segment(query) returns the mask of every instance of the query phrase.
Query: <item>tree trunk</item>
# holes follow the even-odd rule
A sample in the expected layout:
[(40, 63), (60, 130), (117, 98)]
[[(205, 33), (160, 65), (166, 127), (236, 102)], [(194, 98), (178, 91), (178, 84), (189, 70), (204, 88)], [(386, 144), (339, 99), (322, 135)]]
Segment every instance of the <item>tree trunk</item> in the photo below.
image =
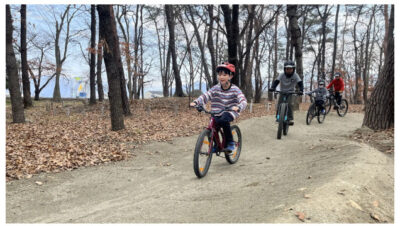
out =
[(102, 62), (103, 58), (102, 49), (103, 43), (102, 43), (104, 39), (99, 32), (99, 37), (97, 55), (97, 81), (98, 97), (100, 102), (102, 102), (104, 99), (104, 94), (102, 82), (102, 75), (101, 77), (102, 71)]
[(95, 5), (91, 5), (91, 35), (90, 64), (90, 100), (89, 102), (91, 105), (96, 104), (96, 75), (95, 71), (96, 63), (95, 55), (96, 25), (96, 18)]
[[(55, 44), (55, 49), (56, 71), (56, 77), (55, 86), (53, 94), (53, 101), (58, 102), (62, 101), (61, 100), (60, 86), (59, 84), (63, 63), (65, 61), (67, 53), (67, 48), (69, 40), (69, 25), (72, 18), (66, 18), (69, 14), (70, 6), (69, 4), (61, 16), (60, 24), (57, 19), (55, 25), (56, 29)], [(67, 19), (67, 36), (65, 37), (64, 50), (63, 57), (61, 57), (61, 50), (59, 45), (60, 39), (60, 35), (64, 25), (65, 21), (65, 19)]]
[[(132, 84), (132, 70), (131, 65), (130, 44), (129, 26), (129, 22), (127, 19), (126, 5), (125, 5), (123, 6), (122, 7), (122, 12), (123, 13), (119, 14), (119, 10), (120, 6), (118, 6), (117, 17), (118, 24), (120, 25), (120, 29), (123, 35), (124, 41), (124, 49), (123, 47), (127, 67), (128, 75), (128, 95), (129, 99), (133, 99)], [(122, 15), (124, 18), (125, 23), (126, 27), (126, 31), (121, 21)], [(137, 35), (136, 29), (135, 32), (135, 39)], [(136, 19), (135, 25), (137, 25), (137, 21)], [(135, 42), (135, 47), (137, 47), (137, 45)]]
[(121, 59), (119, 48), (119, 43), (117, 33), (115, 20), (112, 5), (97, 5), (97, 8), (99, 16), (100, 25), (99, 27), (101, 35), (105, 40), (104, 45), (104, 52), (103, 52), (107, 73), (109, 89), (109, 98), (112, 130), (115, 131), (119, 130), (124, 129), (124, 121), (122, 103), (121, 91), (121, 87), (120, 68), (122, 68), (122, 64)]
[(171, 53), (171, 49), (169, 48), (168, 47), (166, 63), (165, 67), (164, 76), (163, 93), (164, 98), (169, 96), (169, 91), (170, 85), (169, 76), (168, 74), (170, 70)]
[(333, 78), (333, 76), (335, 72), (336, 55), (337, 49), (337, 42), (338, 24), (338, 18), (340, 7), (340, 5), (337, 5), (337, 10), (335, 18), (335, 27), (334, 40), (333, 47), (332, 62), (331, 77), (331, 81)]
[(221, 9), (222, 9), (224, 15), (224, 19), (226, 30), (226, 34), (228, 45), (228, 54), (229, 58), (228, 61), (233, 64), (235, 65), (236, 71), (235, 75), (232, 80), (232, 83), (236, 85), (240, 86), (239, 78), (240, 76), (238, 61), (238, 51), (237, 49), (239, 45), (239, 26), (238, 22), (239, 10), (239, 6), (237, 5), (233, 5), (232, 7), (232, 11), (229, 6), (230, 5), (221, 5)]
[(363, 125), (375, 130), (393, 128), (394, 126), (394, 39), (393, 35), (394, 25), (394, 7), (392, 4), (389, 24), (388, 37), (387, 56), (382, 74), (378, 80), (375, 88), (371, 95), (369, 102), (366, 106), (365, 114), (363, 122)]
[(356, 28), (359, 21), (359, 17), (361, 13), (362, 7), (361, 5), (360, 7), (357, 16), (357, 18), (353, 28), (353, 32), (354, 40), (353, 40), (355, 55), (354, 63), (355, 75), (355, 83), (354, 102), (356, 104), (360, 104), (361, 102), (361, 101), (358, 94), (359, 92), (359, 79), (361, 71), (360, 73), (359, 69), (358, 54), (357, 37)]
[(386, 59), (387, 55), (388, 36), (389, 28), (389, 22), (388, 9), (388, 5), (384, 5), (384, 12), (385, 28), (385, 34), (383, 43), (384, 53), (384, 59)]
[[(303, 71), (302, 50), (302, 45), (301, 30), (298, 24), (298, 19), (296, 15), (297, 11), (297, 5), (288, 5), (287, 8), (287, 15), (289, 19), (289, 25), (291, 36), (291, 42), (292, 46), (294, 46), (295, 50), (296, 70), (298, 75), (300, 76), (301, 80), (303, 80)], [(299, 108), (299, 104), (300, 98), (291, 98), (296, 100), (295, 103), (293, 111), (294, 110), (298, 110)]]
[(376, 6), (373, 6), (372, 15), (371, 15), (369, 23), (367, 29), (366, 45), (365, 52), (364, 66), (363, 77), (363, 83), (364, 81), (363, 94), (364, 104), (367, 104), (368, 96), (368, 92), (369, 84), (368, 86), (369, 81), (368, 74), (369, 74), (368, 69), (369, 71), (369, 62), (370, 56), (369, 52), (370, 36), (372, 21), (375, 16), (375, 12)]
[(32, 102), (30, 90), (30, 83), (28, 71), (27, 56), (26, 32), (26, 5), (22, 4), (20, 14), (21, 12), (21, 61), (22, 73), (23, 93), (23, 99), (24, 107), (27, 108), (32, 107)]
[(215, 72), (217, 64), (216, 62), (215, 51), (214, 47), (213, 40), (214, 39), (212, 31), (213, 31), (214, 16), (213, 15), (213, 5), (209, 5), (207, 6), (210, 22), (208, 31), (207, 44), (208, 48), (210, 52), (212, 69), (211, 70), (212, 80), (212, 84), (215, 85), (218, 83), (217, 76)]
[(255, 9), (256, 5), (249, 5), (249, 16), (248, 14), (249, 26), (248, 31), (246, 39), (246, 51), (247, 53), (244, 60), (243, 70), (242, 70), (240, 75), (241, 77), (241, 82), (242, 80), (241, 86), (243, 89), (245, 97), (250, 101), (253, 97), (252, 86), (252, 73), (248, 71), (249, 65), (251, 65), (250, 62), (250, 56), (251, 51), (250, 51), (252, 44), (251, 40), (252, 40), (253, 27), (255, 14)]
[[(279, 12), (278, 12), (275, 19), (274, 39), (274, 57), (273, 68), (274, 72), (273, 79), (272, 78), (273, 82), (278, 76), (277, 66), (278, 62), (278, 40), (277, 36), (278, 32), (278, 26)], [(271, 101), (272, 101), (273, 97), (272, 92), (268, 92), (268, 100)], [(268, 88), (270, 88), (271, 81), (269, 79), (268, 84)]]
[(317, 5), (318, 12), (321, 18), (322, 26), (322, 33), (321, 54), (321, 75), (323, 80), (327, 79), (326, 78), (325, 60), (326, 46), (326, 25), (328, 17), (328, 5), (325, 5), (324, 13), (321, 15), (319, 8)]
[(138, 25), (139, 21), (139, 7), (137, 4), (136, 8), (134, 32), (134, 66), (133, 64), (134, 69), (132, 81), (132, 87), (130, 92), (132, 92), (131, 97), (133, 96), (134, 99), (139, 99), (137, 91), (138, 89), (138, 65), (139, 45)]
[(175, 84), (176, 88), (175, 91), (175, 95), (179, 97), (183, 97), (184, 95), (182, 87), (182, 84), (179, 72), (177, 63), (177, 59), (175, 47), (175, 30), (174, 32), (175, 25), (174, 14), (173, 10), (172, 5), (165, 5), (166, 16), (168, 25), (169, 33), (169, 46), (171, 53), (173, 70), (175, 79)]
[(290, 37), (289, 26), (289, 22), (287, 18), (285, 17), (284, 16), (284, 21), (286, 32), (286, 53), (285, 57), (286, 56), (285, 60), (289, 60), (290, 58), (289, 54), (290, 52)]
[(7, 3), (6, 8), (6, 72), (8, 79), (8, 85), (10, 94), (12, 109), (13, 123), (21, 123), (25, 122), (24, 109), (23, 101), (21, 97), (17, 66), (16, 59), (13, 48), (13, 39), (12, 35), (13, 29), (11, 12), (10, 7)]
[(345, 46), (344, 48), (345, 42), (345, 35), (347, 27), (347, 23), (348, 15), (347, 7), (345, 7), (346, 9), (345, 19), (344, 26), (342, 30), (342, 41), (341, 52), (339, 65), (339, 69), (342, 70), (343, 70), (344, 58), (344, 52)]

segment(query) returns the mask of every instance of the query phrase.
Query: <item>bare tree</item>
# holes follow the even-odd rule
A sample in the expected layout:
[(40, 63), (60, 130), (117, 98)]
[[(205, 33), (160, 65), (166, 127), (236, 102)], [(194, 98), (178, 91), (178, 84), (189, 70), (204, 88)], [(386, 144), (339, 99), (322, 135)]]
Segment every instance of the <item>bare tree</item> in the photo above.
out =
[(322, 79), (326, 80), (325, 76), (326, 76), (325, 62), (326, 46), (327, 24), (328, 18), (330, 15), (330, 10), (331, 10), (333, 6), (329, 7), (328, 5), (325, 5), (323, 12), (320, 11), (320, 7), (316, 5), (318, 13), (321, 19), (322, 27), (322, 38), (321, 49), (322, 47), (321, 55), (321, 71)]
[(13, 31), (12, 19), (10, 7), (7, 3), (6, 8), (6, 73), (8, 78), (9, 88), (11, 100), (13, 121), (15, 123), (21, 123), (25, 122), (24, 109), (23, 102), (21, 97), (17, 66), (16, 59), (13, 48), (13, 39), (12, 35)]
[(96, 31), (96, 22), (95, 5), (91, 5), (91, 34), (90, 53), (90, 102), (88, 103), (92, 104), (96, 104), (96, 85), (95, 81), (96, 79), (95, 68), (96, 64), (95, 53)]
[[(70, 14), (71, 5), (68, 5), (65, 10), (60, 16), (59, 20), (56, 19), (56, 23), (55, 26), (56, 30), (55, 39), (55, 47), (56, 69), (56, 79), (55, 86), (53, 94), (53, 101), (57, 101), (57, 102), (61, 101), (60, 85), (59, 84), (63, 64), (67, 57), (68, 46), (71, 39), (73, 35), (70, 34), (70, 30), (71, 22), (75, 15), (79, 11), (76, 9)], [(66, 26), (65, 31), (66, 32), (65, 37), (64, 44), (63, 53), (61, 53), (60, 43), (60, 39), (61, 33), (64, 29), (64, 26)]]
[(169, 5), (165, 5), (165, 11), (168, 25), (169, 33), (169, 46), (171, 54), (172, 59), (172, 63), (175, 80), (175, 84), (176, 88), (175, 91), (175, 95), (179, 97), (183, 97), (184, 95), (182, 88), (182, 84), (181, 80), (177, 63), (177, 59), (175, 47), (175, 21), (173, 9), (173, 6)]
[(20, 11), (21, 15), (21, 40), (20, 38), (21, 46), (21, 63), (23, 91), (23, 97), (24, 107), (27, 108), (32, 107), (32, 102), (30, 90), (30, 83), (28, 71), (27, 54), (26, 32), (26, 5), (22, 4), (21, 7)]
[[(155, 27), (157, 36), (160, 66), (160, 71), (163, 90), (163, 95), (164, 97), (168, 97), (169, 82), (169, 76), (167, 76), (169, 69), (170, 55), (170, 49), (166, 47), (166, 28), (159, 27), (158, 20), (158, 18), (161, 13), (161, 8), (155, 7), (150, 7), (150, 6), (146, 8), (148, 10), (150, 19), (153, 20)], [(163, 32), (162, 36), (161, 34), (162, 30)], [(162, 18), (165, 20), (165, 17)]]
[[(366, 104), (368, 99), (369, 80), (369, 64), (371, 56), (370, 55), (369, 51), (370, 37), (372, 23), (374, 16), (375, 18), (376, 5), (374, 5), (372, 10), (372, 14), (367, 28), (366, 38), (365, 57), (364, 62), (363, 81), (364, 81), (363, 94), (364, 104)], [(374, 43), (372, 41), (372, 47)]]
[[(354, 62), (355, 74), (355, 86), (354, 99), (354, 103), (359, 104), (361, 103), (359, 92), (360, 74), (361, 73), (359, 60), (358, 57), (358, 52), (359, 46), (357, 46), (357, 30), (356, 30), (358, 22), (359, 22), (359, 18), (361, 14), (363, 7), (363, 5), (360, 5), (358, 9), (357, 18), (353, 28), (353, 35), (354, 39), (353, 40), (355, 56)], [(360, 51), (361, 53), (363, 52), (361, 51)]]
[(187, 17), (189, 21), (192, 25), (194, 29), (195, 34), (201, 55), (201, 59), (204, 70), (205, 77), (207, 80), (208, 88), (211, 88), (214, 83), (213, 82), (209, 71), (208, 66), (206, 59), (205, 53), (204, 44), (201, 38), (199, 30), (198, 31), (199, 26), (194, 18), (194, 11), (192, 7), (193, 6), (187, 6), (187, 10), (185, 10), (186, 17)]
[(99, 26), (101, 37), (104, 37), (104, 48), (103, 54), (107, 72), (109, 91), (109, 96), (111, 119), (112, 130), (116, 131), (119, 130), (124, 129), (123, 105), (122, 94), (121, 83), (121, 79), (120, 77), (122, 65), (116, 26), (112, 5), (97, 5), (98, 12), (100, 25)]
[(331, 76), (331, 80), (333, 79), (333, 75), (335, 71), (336, 58), (337, 48), (337, 42), (338, 24), (338, 19), (340, 7), (340, 5), (337, 5), (337, 9), (335, 19), (335, 24), (334, 41), (333, 46), (332, 63)]

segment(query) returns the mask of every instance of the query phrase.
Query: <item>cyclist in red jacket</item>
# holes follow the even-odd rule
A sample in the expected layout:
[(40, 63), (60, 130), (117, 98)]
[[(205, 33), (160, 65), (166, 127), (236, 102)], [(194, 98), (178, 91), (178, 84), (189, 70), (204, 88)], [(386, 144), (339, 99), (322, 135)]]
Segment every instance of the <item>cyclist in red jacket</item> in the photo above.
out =
[[(335, 94), (335, 98), (338, 105), (339, 106), (341, 106), (341, 102), (342, 96), (341, 94), (344, 90), (345, 85), (343, 80), (341, 77), (341, 76), (340, 72), (336, 72), (334, 76), (334, 78), (327, 87), (327, 89), (329, 89), (333, 86)], [(334, 107), (335, 110), (339, 107), (335, 106)]]

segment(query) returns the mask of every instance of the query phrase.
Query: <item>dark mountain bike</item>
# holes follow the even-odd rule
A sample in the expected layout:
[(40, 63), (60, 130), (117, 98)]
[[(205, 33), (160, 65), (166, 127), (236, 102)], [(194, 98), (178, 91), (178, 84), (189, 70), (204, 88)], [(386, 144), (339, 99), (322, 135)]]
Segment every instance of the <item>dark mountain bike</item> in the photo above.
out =
[(281, 139), (282, 133), (284, 134), (282, 135), (287, 135), (289, 128), (289, 122), (288, 115), (289, 105), (288, 100), (291, 95), (299, 95), (300, 93), (292, 91), (285, 92), (281, 91), (275, 91), (273, 92), (278, 93), (283, 96), (281, 97), (283, 98), (281, 103), (278, 107), (276, 117), (278, 124), (278, 126), (277, 139)]
[(306, 118), (306, 124), (309, 125), (310, 125), (313, 118), (316, 117), (317, 117), (319, 123), (323, 123), (324, 120), (326, 115), (326, 112), (322, 112), (323, 109), (315, 104), (315, 97), (312, 92), (307, 92), (306, 95), (310, 96), (311, 104), (308, 110)]
[(344, 117), (346, 114), (348, 110), (348, 101), (344, 98), (342, 98), (341, 105), (339, 106), (335, 98), (334, 92), (331, 90), (329, 90), (329, 95), (325, 103), (326, 115), (330, 112), (332, 106), (337, 109), (337, 113), (340, 117)]
[(202, 111), (206, 113), (211, 115), (208, 127), (203, 130), (200, 134), (196, 143), (194, 154), (194, 158), (193, 163), (194, 171), (197, 177), (200, 178), (204, 177), (207, 173), (210, 166), (213, 154), (220, 156), (223, 152), (225, 158), (228, 163), (233, 164), (237, 162), (239, 158), (241, 151), (242, 140), (240, 128), (236, 125), (232, 125), (231, 127), (233, 138), (235, 145), (235, 149), (229, 155), (226, 151), (225, 146), (226, 140), (222, 129), (216, 127), (215, 115), (216, 115), (224, 111), (231, 110), (228, 108), (219, 112), (212, 111), (208, 111), (202, 106), (196, 106), (197, 110), (200, 112)]

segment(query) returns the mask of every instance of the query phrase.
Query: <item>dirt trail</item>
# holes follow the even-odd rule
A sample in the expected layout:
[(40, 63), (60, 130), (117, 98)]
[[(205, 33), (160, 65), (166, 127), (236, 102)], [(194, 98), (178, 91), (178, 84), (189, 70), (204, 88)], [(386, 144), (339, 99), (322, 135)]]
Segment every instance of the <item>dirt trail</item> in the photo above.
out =
[[(197, 136), (176, 139), (169, 143), (153, 143), (135, 151), (137, 156), (131, 160), (53, 174), (41, 174), (31, 178), (6, 183), (6, 223), (246, 223), (297, 223), (301, 222), (296, 216), (297, 211), (305, 214), (304, 221), (310, 223), (371, 223), (376, 222), (371, 216), (378, 218), (382, 222), (394, 223), (394, 159), (366, 145), (349, 140), (346, 136), (360, 126), (363, 118), (361, 114), (348, 114), (343, 119), (331, 113), (321, 126), (314, 120), (310, 126), (305, 125), (305, 112), (297, 112), (295, 125), (289, 129), (289, 135), (280, 140), (276, 139), (277, 126), (271, 116), (246, 120), (239, 123), (243, 136), (242, 154), (237, 164), (229, 165), (224, 158), (214, 157), (209, 172), (205, 178), (199, 179), (194, 174), (192, 165), (193, 151)], [(41, 185), (35, 184), (36, 180), (44, 183)]]

